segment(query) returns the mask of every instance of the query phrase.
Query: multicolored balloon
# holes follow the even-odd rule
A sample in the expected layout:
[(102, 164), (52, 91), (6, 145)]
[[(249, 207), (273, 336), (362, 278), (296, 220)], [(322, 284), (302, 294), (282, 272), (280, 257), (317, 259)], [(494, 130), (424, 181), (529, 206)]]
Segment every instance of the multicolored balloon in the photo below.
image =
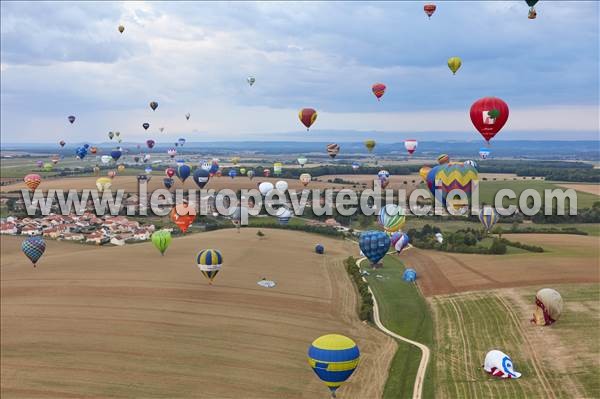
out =
[(376, 97), (379, 102), (380, 100), (380, 99), (384, 94), (386, 89), (386, 85), (382, 83), (376, 83), (372, 85), (372, 91), (373, 93)]
[(486, 232), (489, 232), (499, 220), (500, 216), (496, 210), (492, 207), (484, 207), (480, 210), (479, 217), (480, 221), (484, 227)]
[(486, 159), (490, 156), (491, 152), (491, 150), (487, 148), (480, 148), (479, 153), (480, 160), (481, 159)]
[(414, 139), (408, 139), (404, 141), (404, 144), (405, 148), (410, 155), (412, 155), (416, 150), (418, 145), (418, 141)]
[(335, 391), (350, 377), (358, 365), (360, 356), (359, 348), (353, 340), (345, 336), (337, 334), (328, 334), (315, 339), (309, 347), (308, 352), (308, 363), (315, 373), (326, 385), (335, 399)]
[(311, 181), (312, 179), (311, 175), (307, 173), (302, 173), (299, 177), (300, 182), (306, 187)]
[(40, 184), (41, 182), (41, 176), (37, 174), (29, 174), (25, 176), (23, 180), (25, 184), (31, 191), (35, 191)]
[(536, 293), (535, 302), (536, 307), (531, 322), (539, 326), (546, 326), (551, 325), (557, 321), (562, 313), (564, 305), (563, 300), (559, 292), (550, 288), (543, 288)]
[(454, 76), (458, 70), (461, 66), (462, 65), (462, 61), (460, 57), (450, 57), (447, 62), (449, 68), (453, 73)]
[(326, 147), (327, 152), (330, 158), (334, 159), (338, 154), (340, 150), (340, 146), (339, 145), (335, 143), (330, 143), (332, 144), (328, 144)]
[(434, 4), (428, 4), (424, 5), (424, 11), (429, 18), (433, 15), (436, 10), (436, 5)]
[(406, 219), (405, 213), (403, 208), (397, 205), (392, 204), (388, 204), (382, 208), (379, 213), (378, 220), (379, 225), (389, 234), (401, 230), (401, 229), (405, 223)]
[(209, 284), (211, 284), (221, 268), (223, 263), (223, 257), (220, 251), (213, 249), (204, 249), (197, 254), (196, 261), (197, 265), (204, 276), (209, 280)]
[(170, 213), (170, 219), (178, 226), (181, 231), (185, 234), (188, 229), (194, 221), (196, 216), (195, 211), (192, 207), (185, 203), (181, 203), (173, 207)]
[(306, 127), (308, 131), (311, 126), (313, 125), (317, 118), (317, 111), (311, 108), (304, 108), (299, 111), (299, 118), (302, 124)]
[(35, 268), (38, 261), (44, 253), (46, 248), (46, 243), (42, 237), (35, 236), (26, 238), (22, 243), (21, 248), (23, 253), (29, 258)]
[(405, 233), (401, 233), (400, 236), (393, 246), (397, 253), (398, 254), (400, 254), (408, 245), (410, 240), (409, 236)]

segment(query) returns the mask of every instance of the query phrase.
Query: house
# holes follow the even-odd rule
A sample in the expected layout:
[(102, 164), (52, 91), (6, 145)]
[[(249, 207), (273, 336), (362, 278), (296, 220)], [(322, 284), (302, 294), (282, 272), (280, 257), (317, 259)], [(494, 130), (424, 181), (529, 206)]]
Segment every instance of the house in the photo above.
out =
[(58, 229), (54, 228), (47, 228), (43, 230), (43, 236), (48, 237), (55, 239), (59, 237), (61, 234), (61, 233)]
[(39, 227), (32, 225), (25, 225), (21, 230), (21, 234), (24, 235), (33, 236), (40, 235), (42, 232)]
[(150, 237), (150, 232), (144, 229), (138, 229), (140, 230), (136, 230), (133, 235), (133, 239), (138, 240), (148, 240)]
[(80, 241), (85, 239), (84, 235), (80, 233), (64, 233), (62, 236), (63, 241), (64, 240), (73, 241)]
[(8, 222), (9, 223), (4, 223), (0, 224), (0, 234), (13, 234), (11, 235), (17, 234), (18, 230), (16, 224)]
[(93, 243), (97, 245), (101, 244), (103, 239), (105, 236), (101, 231), (97, 231), (95, 232), (90, 234), (86, 236), (86, 242), (89, 243)]
[(120, 236), (115, 236), (110, 239), (110, 243), (117, 246), (121, 246), (125, 245), (125, 240), (121, 238), (117, 238)]

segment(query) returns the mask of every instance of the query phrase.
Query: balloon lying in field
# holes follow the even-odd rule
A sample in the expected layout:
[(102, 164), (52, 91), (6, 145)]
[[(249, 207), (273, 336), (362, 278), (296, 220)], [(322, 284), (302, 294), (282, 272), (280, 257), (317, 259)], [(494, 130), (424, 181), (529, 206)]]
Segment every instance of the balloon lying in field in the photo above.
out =
[(308, 350), (308, 361), (310, 366), (316, 374), (325, 384), (330, 390), (334, 398), (335, 392), (352, 374), (358, 365), (360, 354), (359, 348), (353, 340), (345, 336), (337, 334), (328, 334), (320, 337), (313, 341)]
[(221, 253), (217, 250), (213, 249), (204, 249), (198, 253), (197, 258), (197, 265), (201, 271), (204, 276), (209, 280), (209, 284), (212, 284), (212, 282), (220, 270), (223, 262), (223, 258)]
[(501, 378), (513, 378), (515, 379), (520, 377), (521, 373), (516, 372), (511, 358), (504, 353), (498, 350), (491, 350), (486, 354), (483, 367), (486, 372), (496, 377)]
[(373, 264), (377, 264), (386, 254), (390, 246), (390, 238), (386, 233), (379, 231), (368, 231), (361, 233), (359, 239), (359, 246), (362, 252), (369, 260)]
[(276, 284), (274, 281), (265, 279), (261, 279), (261, 280), (257, 282), (258, 285), (265, 288), (273, 288), (277, 285)]
[(403, 272), (402, 279), (407, 282), (412, 282), (416, 280), (417, 276), (417, 274), (415, 270), (411, 268), (408, 268)]
[(539, 290), (536, 294), (535, 301), (536, 307), (531, 321), (537, 325), (542, 326), (550, 325), (558, 320), (563, 310), (563, 300), (559, 292), (553, 289), (547, 288)]
[(44, 240), (40, 237), (35, 236), (26, 238), (22, 243), (21, 247), (22, 251), (32, 262), (34, 267), (36, 267), (37, 262), (41, 257), (44, 253), (46, 248), (46, 244)]
[(324, 246), (321, 244), (317, 244), (315, 247), (315, 252), (318, 254), (323, 254), (324, 252)]

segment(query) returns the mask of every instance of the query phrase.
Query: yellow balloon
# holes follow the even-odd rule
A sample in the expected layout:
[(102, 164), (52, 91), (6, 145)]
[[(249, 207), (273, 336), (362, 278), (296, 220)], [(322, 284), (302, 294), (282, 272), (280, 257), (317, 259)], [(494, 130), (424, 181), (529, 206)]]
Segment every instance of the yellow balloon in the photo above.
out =
[(455, 74), (461, 66), (462, 64), (461, 58), (459, 57), (450, 57), (447, 63), (450, 70)]
[(419, 174), (422, 180), (426, 183), (427, 176), (429, 172), (431, 169), (432, 168), (428, 166), (424, 166), (419, 170)]
[(125, 165), (123, 164), (119, 164), (117, 168), (118, 172), (123, 172), (125, 169)]
[(108, 189), (110, 188), (112, 184), (112, 180), (110, 178), (106, 177), (103, 177), (96, 180), (96, 184), (98, 191), (102, 192), (106, 189)]

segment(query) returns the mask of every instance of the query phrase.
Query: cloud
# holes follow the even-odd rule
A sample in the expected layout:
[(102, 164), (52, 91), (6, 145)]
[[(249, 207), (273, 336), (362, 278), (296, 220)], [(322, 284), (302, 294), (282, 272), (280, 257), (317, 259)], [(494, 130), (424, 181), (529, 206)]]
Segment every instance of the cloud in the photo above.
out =
[[(159, 123), (175, 134), (186, 134), (195, 129), (208, 135), (229, 133), (231, 138), (252, 134), (292, 132), (300, 127), (295, 115), (300, 107), (310, 106), (319, 109), (319, 127), (330, 129), (409, 131), (472, 130), (465, 116), (473, 100), (490, 94), (503, 98), (511, 107), (511, 121), (516, 129), (535, 130), (556, 128), (579, 131), (595, 128), (589, 117), (598, 106), (598, 3), (544, 2), (538, 5), (538, 20), (527, 20), (527, 5), (515, 2), (442, 2), (431, 20), (426, 18), (420, 2), (282, 2), (240, 3), (210, 2), (42, 3), (2, 2), (2, 88), (2, 139), (18, 136), (24, 140), (45, 140), (58, 134), (92, 140), (110, 130), (121, 129), (136, 137), (146, 134), (138, 128), (142, 122), (161, 116)], [(377, 102), (369, 89), (376, 80), (389, 85), (382, 102)], [(464, 64), (455, 77), (446, 67), (447, 57), (461, 55)], [(63, 125), (68, 114), (77, 114), (79, 128), (73, 129)], [(520, 109), (536, 115), (534, 124), (519, 116)], [(187, 111), (193, 113), (193, 127), (180, 120)], [(155, 114), (148, 109), (148, 102), (156, 99), (161, 105)], [(250, 88), (245, 82), (247, 75), (256, 76), (256, 84)], [(121, 22), (127, 28), (122, 36), (116, 29)]]

